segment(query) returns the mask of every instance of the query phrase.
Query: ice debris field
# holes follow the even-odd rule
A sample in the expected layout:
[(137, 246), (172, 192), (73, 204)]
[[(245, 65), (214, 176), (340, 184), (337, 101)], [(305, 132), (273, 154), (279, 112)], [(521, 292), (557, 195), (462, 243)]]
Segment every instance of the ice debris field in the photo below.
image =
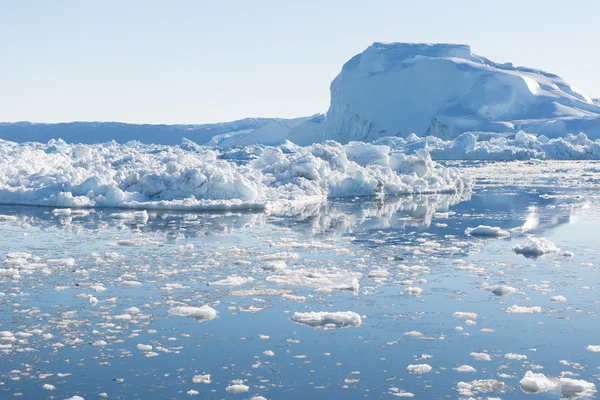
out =
[[(5, 397), (77, 399), (102, 398), (300, 398), (428, 398), (445, 397), (465, 399), (592, 398), (597, 394), (599, 344), (595, 326), (598, 310), (598, 250), (594, 232), (600, 219), (600, 169), (596, 163), (538, 161), (534, 163), (495, 163), (464, 165), (460, 169), (474, 178), (475, 187), (461, 192), (375, 197), (342, 197), (292, 208), (283, 213), (241, 210), (218, 212), (156, 209), (64, 208), (0, 205), (0, 306), (4, 310), (0, 318), (0, 387)], [(572, 186), (565, 187), (557, 177), (572, 169)]]
[(600, 376), (598, 227), (600, 222), (600, 159), (600, 102), (587, 97), (558, 76), (538, 70), (497, 63), (473, 54), (468, 46), (376, 43), (346, 63), (331, 85), (331, 103), (328, 113), (293, 120), (256, 118), (221, 124), (160, 126), (107, 123), (38, 124), (0, 124), (0, 398), (49, 399), (223, 398), (256, 400), (290, 398), (456, 398), (464, 400), (596, 398)]

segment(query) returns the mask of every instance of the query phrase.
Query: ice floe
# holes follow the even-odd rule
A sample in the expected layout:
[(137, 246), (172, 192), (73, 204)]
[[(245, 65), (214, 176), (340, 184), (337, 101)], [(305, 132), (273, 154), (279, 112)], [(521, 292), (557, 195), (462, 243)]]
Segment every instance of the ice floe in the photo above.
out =
[(343, 328), (352, 326), (357, 327), (361, 325), (362, 321), (361, 316), (354, 312), (349, 311), (345, 312), (309, 312), (303, 313), (299, 312), (295, 312), (290, 319), (295, 322), (316, 327), (335, 328)]
[(172, 308), (168, 311), (168, 315), (174, 316), (191, 317), (196, 319), (200, 321), (206, 320), (210, 320), (216, 318), (217, 314), (216, 310), (211, 307), (207, 305), (202, 305), (204, 306), (198, 307), (184, 306)]
[(467, 228), (465, 232), (467, 235), (484, 237), (495, 238), (499, 238), (506, 237), (510, 236), (510, 232), (503, 230), (498, 227), (493, 227), (484, 225), (480, 225), (474, 228)]
[(516, 254), (521, 254), (526, 256), (535, 257), (539, 257), (545, 254), (552, 253), (556, 253), (560, 251), (560, 250), (554, 243), (547, 239), (541, 238), (529, 237), (529, 242), (523, 245), (518, 245), (513, 248)]

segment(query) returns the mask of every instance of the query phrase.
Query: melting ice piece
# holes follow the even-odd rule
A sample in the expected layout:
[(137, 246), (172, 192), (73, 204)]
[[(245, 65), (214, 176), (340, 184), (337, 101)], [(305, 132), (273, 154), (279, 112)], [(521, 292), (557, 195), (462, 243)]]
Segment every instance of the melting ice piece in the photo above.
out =
[(200, 321), (211, 320), (217, 316), (217, 312), (211, 307), (207, 305), (204, 305), (200, 307), (182, 306), (173, 308), (168, 311), (169, 315), (174, 316), (192, 317)]
[(492, 238), (501, 238), (510, 236), (510, 232), (509, 232), (498, 227), (493, 227), (484, 225), (480, 225), (474, 228), (468, 228), (465, 230), (465, 234), (473, 236), (476, 236)]
[(516, 291), (516, 289), (512, 287), (505, 285), (499, 285), (491, 287), (487, 290), (489, 290), (494, 294), (498, 296), (505, 296), (510, 294)]
[(432, 369), (431, 365), (425, 364), (417, 364), (415, 365), (411, 364), (406, 368), (407, 372), (408, 372), (412, 374), (422, 374), (430, 372)]
[(545, 254), (552, 253), (556, 253), (561, 250), (557, 247), (556, 247), (554, 243), (544, 238), (529, 237), (529, 243), (522, 245), (518, 245), (513, 248), (513, 251), (518, 254), (521, 254), (527, 257), (539, 257)]
[(304, 313), (296, 312), (292, 315), (291, 320), (295, 322), (317, 327), (334, 328), (343, 328), (353, 326), (357, 327), (361, 325), (362, 321), (360, 316), (356, 312), (347, 311), (345, 312), (308, 312)]

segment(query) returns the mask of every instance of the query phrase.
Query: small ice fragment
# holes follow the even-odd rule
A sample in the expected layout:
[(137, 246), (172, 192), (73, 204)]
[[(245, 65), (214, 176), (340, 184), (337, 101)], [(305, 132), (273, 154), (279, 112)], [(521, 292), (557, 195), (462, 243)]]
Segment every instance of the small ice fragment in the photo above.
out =
[(506, 237), (510, 236), (510, 232), (509, 232), (498, 227), (493, 227), (484, 225), (480, 225), (475, 228), (468, 228), (465, 230), (465, 234), (473, 236), (476, 236), (492, 238), (499, 238)]
[(211, 376), (210, 374), (207, 374), (203, 375), (196, 375), (192, 378), (192, 382), (195, 383), (211, 384)]
[(248, 386), (241, 384), (234, 384), (229, 386), (225, 389), (225, 391), (231, 393), (243, 393), (248, 392), (249, 388)]
[(476, 360), (481, 361), (491, 361), (491, 358), (489, 354), (485, 353), (483, 353), (471, 352), (470, 355), (472, 357)]
[(430, 372), (432, 369), (431, 365), (425, 364), (417, 364), (415, 365), (411, 364), (406, 368), (407, 372), (408, 372), (412, 374), (422, 374)]
[(477, 317), (477, 313), (469, 312), (455, 312), (452, 317), (459, 318), (472, 319), (476, 319)]
[(463, 373), (470, 372), (477, 372), (477, 370), (473, 367), (469, 365), (462, 365), (453, 369), (455, 370), (455, 371)]
[(553, 243), (547, 239), (543, 238), (528, 237), (529, 241), (527, 244), (514, 246), (513, 250), (515, 253), (533, 257), (539, 257), (545, 254), (557, 252), (561, 250)]
[(204, 305), (200, 307), (195, 307), (185, 306), (172, 308), (168, 312), (169, 315), (174, 316), (192, 317), (200, 321), (208, 320), (212, 320), (217, 316), (217, 312), (211, 307), (207, 305)]
[(530, 306), (532, 307), (514, 305), (505, 310), (506, 313), (517, 314), (535, 314), (540, 313), (542, 312), (542, 308), (538, 306)]
[(357, 327), (361, 325), (362, 321), (360, 316), (356, 312), (347, 311), (345, 312), (309, 312), (305, 313), (295, 312), (290, 319), (295, 322), (317, 327), (326, 327), (343, 328), (353, 326)]

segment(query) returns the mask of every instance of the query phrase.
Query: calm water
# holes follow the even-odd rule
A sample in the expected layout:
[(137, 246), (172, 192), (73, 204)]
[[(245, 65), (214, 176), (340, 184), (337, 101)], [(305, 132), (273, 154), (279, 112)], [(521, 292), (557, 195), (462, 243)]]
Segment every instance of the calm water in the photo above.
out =
[[(97, 210), (83, 216), (56, 215), (48, 208), (0, 206), (0, 310), (0, 388), (0, 398), (66, 398), (70, 397), (123, 399), (220, 398), (391, 398), (406, 391), (421, 399), (460, 398), (457, 383), (491, 378), (500, 382), (489, 393), (474, 391), (473, 397), (520, 398), (559, 398), (557, 392), (525, 396), (518, 384), (527, 370), (597, 382), (600, 354), (585, 350), (588, 345), (600, 345), (598, 310), (600, 204), (597, 191), (575, 191), (563, 187), (481, 186), (469, 196), (426, 196), (391, 199), (341, 199), (297, 215), (277, 216), (258, 213), (151, 213), (147, 223), (110, 218), (117, 210)], [(352, 311), (362, 316), (362, 325), (343, 328), (317, 328), (291, 321), (294, 311)], [(512, 247), (527, 241), (525, 234), (549, 238), (562, 252), (530, 260), (511, 251)], [(464, 234), (464, 230), (481, 224), (516, 229), (510, 239), (477, 239)], [(205, 321), (167, 314), (170, 309), (181, 305), (214, 307), (219, 316)], [(315, 282), (325, 277), (336, 284), (358, 276), (359, 290), (328, 290)], [(484, 288), (501, 283), (517, 288), (517, 292), (500, 298)], [(542, 307), (542, 313), (521, 315), (504, 312), (511, 305)], [(208, 285), (228, 277), (253, 278), (240, 285)], [(409, 364), (429, 364), (432, 371), (418, 375), (407, 372)], [(237, 379), (250, 388), (245, 394), (225, 391)], [(210, 374), (211, 383), (193, 383), (193, 376)], [(454, 318), (454, 312), (477, 313), (477, 318)], [(452, 369), (467, 364), (477, 372), (459, 372)], [(489, 361), (474, 359), (472, 352), (489, 354)], [(423, 289), (419, 295), (404, 293), (410, 287)], [(564, 295), (566, 302), (551, 301), (551, 297)], [(504, 358), (510, 353), (528, 357), (521, 359)], [(574, 252), (574, 257), (562, 257), (563, 250)], [(421, 336), (406, 336), (416, 330)], [(376, 269), (378, 277), (368, 277)]]

